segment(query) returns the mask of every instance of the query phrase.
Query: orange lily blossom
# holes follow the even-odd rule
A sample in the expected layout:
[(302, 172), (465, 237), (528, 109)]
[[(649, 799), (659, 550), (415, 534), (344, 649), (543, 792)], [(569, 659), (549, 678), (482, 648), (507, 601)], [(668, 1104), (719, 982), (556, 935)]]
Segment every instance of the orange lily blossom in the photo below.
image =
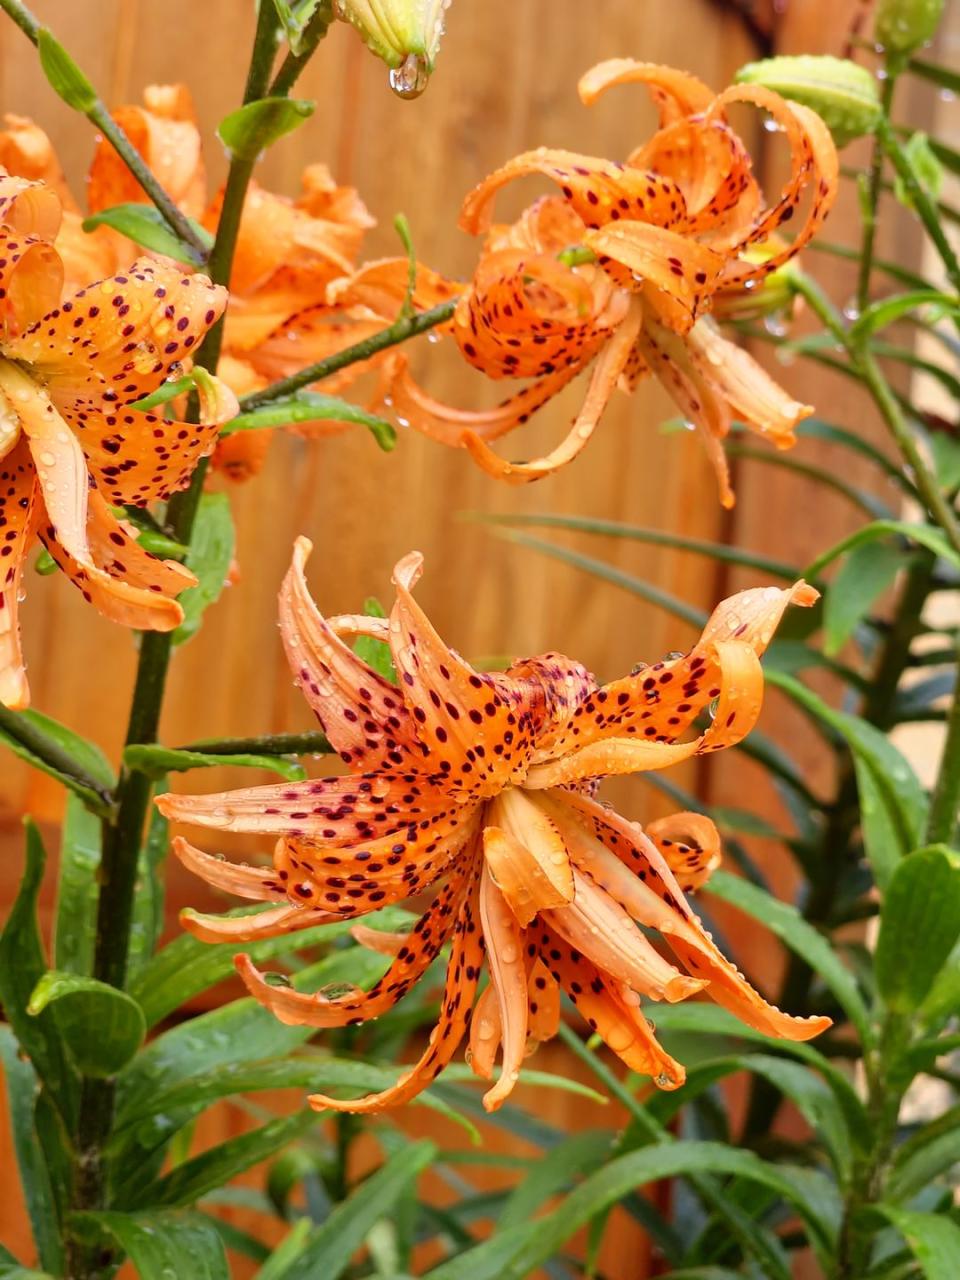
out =
[[(827, 127), (813, 111), (756, 85), (736, 85), (718, 94), (683, 71), (619, 58), (594, 67), (579, 81), (580, 98), (589, 105), (615, 84), (645, 83), (659, 111), (660, 129), (623, 163), (543, 147), (520, 155), (490, 175), (466, 198), (459, 223), (470, 233), (488, 232), (472, 282), (458, 305), (452, 331), (467, 362), (492, 378), (530, 378), (534, 380), (492, 411), (460, 411), (432, 400), (409, 377), (403, 357), (394, 357), (393, 404), (404, 419), (432, 436), (464, 446), (489, 474), (515, 483), (539, 479), (570, 461), (584, 447), (617, 385), (630, 392), (645, 375), (657, 376), (684, 415), (701, 430), (726, 506), (734, 503), (721, 442), (735, 417), (782, 449), (793, 444), (795, 424), (813, 411), (786, 394), (746, 352), (722, 336), (709, 314), (715, 297), (728, 303), (732, 291), (754, 291), (806, 243), (822, 223), (836, 196), (838, 172), (836, 151)], [(489, 444), (512, 430), (591, 364), (587, 396), (565, 440), (547, 456), (523, 463), (505, 462)], [(726, 119), (729, 108), (744, 102), (766, 111), (789, 143), (792, 170), (776, 201), (765, 206), (745, 145)], [(490, 225), (492, 204), (499, 189), (521, 176), (543, 175), (560, 188), (560, 195), (539, 200), (513, 225)], [(793, 218), (806, 195), (807, 211), (790, 244), (773, 234)]]
[[(237, 395), (246, 395), (382, 328), (384, 319), (344, 305), (327, 305), (327, 285), (352, 271), (366, 230), (376, 224), (353, 188), (337, 186), (324, 164), (312, 164), (304, 170), (301, 195), (294, 201), (252, 183), (244, 207), (230, 282), (230, 300), (218, 373)], [(144, 105), (125, 105), (115, 112), (116, 119), (181, 210), (214, 231), (218, 222), (223, 191), (208, 202), (201, 138), (190, 93), (184, 85), (154, 85), (144, 91)], [(7, 116), (7, 130), (0, 134), (0, 161), (12, 172), (53, 182), (68, 206), (60, 238), (69, 280), (74, 266), (85, 279), (90, 256), (97, 258), (105, 274), (129, 258), (130, 242), (105, 226), (84, 234), (81, 213), (71, 198), (50, 141), (34, 123), (21, 117)], [(146, 202), (147, 197), (110, 144), (101, 137), (88, 176), (87, 201), (90, 214), (123, 203)], [(233, 479), (244, 479), (258, 471), (269, 447), (272, 431), (243, 431), (224, 438), (217, 446), (213, 465)], [(365, 370), (352, 367), (321, 386), (327, 392), (343, 389)], [(303, 434), (324, 435), (343, 429), (348, 424), (326, 421), (296, 427)]]
[(183, 565), (147, 554), (110, 504), (148, 505), (185, 486), (200, 457), (214, 449), (219, 423), (236, 411), (236, 398), (214, 379), (205, 380), (200, 424), (173, 421), (128, 407), (155, 390), (176, 367), (189, 363), (191, 352), (225, 309), (226, 291), (172, 264), (141, 258), (121, 272), (69, 293), (62, 302), (63, 264), (54, 244), (61, 218), (60, 202), (52, 187), (0, 173), (0, 702), (17, 710), (28, 705), (29, 692), (21, 649), (18, 615), (23, 566), (37, 536), (63, 571), (103, 615), (130, 627), (163, 631), (177, 627), (184, 613), (174, 597), (197, 580)]
[[(280, 630), (295, 679), (349, 772), (341, 776), (199, 796), (164, 794), (156, 803), (167, 817), (222, 831), (277, 836), (272, 867), (232, 864), (175, 839), (180, 860), (212, 885), (273, 906), (245, 917), (185, 913), (184, 925), (202, 940), (241, 942), (293, 932), (322, 922), (355, 918), (432, 889), (435, 897), (410, 933), (389, 936), (360, 925), (357, 940), (394, 956), (387, 972), (370, 990), (312, 994), (270, 984), (245, 954), (236, 965), (249, 991), (283, 1022), (325, 1028), (363, 1022), (389, 1011), (451, 943), (439, 1023), (422, 1058), (385, 1091), (352, 1101), (313, 1095), (313, 1107), (369, 1113), (410, 1100), (447, 1065), (469, 1028), (469, 1057), (476, 1074), (489, 1080), (502, 1046), (502, 1070), (483, 1100), (493, 1110), (511, 1093), (526, 1053), (556, 1032), (562, 987), (588, 1022), (627, 1065), (669, 1090), (684, 1083), (684, 1069), (659, 1046), (639, 999), (679, 1001), (702, 992), (767, 1034), (803, 1041), (828, 1027), (828, 1017), (792, 1018), (768, 1004), (720, 952), (685, 899), (719, 860), (719, 836), (707, 817), (683, 812), (641, 828), (594, 800), (595, 784), (604, 776), (661, 768), (738, 743), (758, 720), (762, 699), (761, 654), (788, 604), (810, 605), (817, 595), (808, 585), (745, 591), (722, 603), (687, 656), (656, 663), (601, 688), (583, 666), (555, 652), (516, 662), (503, 673), (478, 673), (443, 642), (411, 595), (423, 558), (412, 552), (395, 568), (396, 601), (389, 620), (354, 616), (323, 618), (308, 593), (304, 570), (311, 543), (300, 538), (280, 596)], [(366, 665), (346, 643), (361, 634), (388, 641), (398, 679), (395, 686)], [(689, 737), (694, 720), (715, 701), (715, 715), (705, 732)], [(675, 963), (654, 947), (643, 930), (655, 931), (671, 949)], [(490, 982), (477, 999), (485, 963)]]

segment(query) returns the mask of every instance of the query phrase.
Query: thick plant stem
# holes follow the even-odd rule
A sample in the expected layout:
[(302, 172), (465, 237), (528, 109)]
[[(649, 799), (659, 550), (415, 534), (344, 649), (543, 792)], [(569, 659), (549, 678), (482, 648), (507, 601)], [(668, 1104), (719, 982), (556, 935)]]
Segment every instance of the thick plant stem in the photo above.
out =
[[(125, 984), (140, 846), (152, 789), (151, 779), (136, 770), (123, 769), (117, 789), (118, 808), (115, 819), (104, 824), (93, 976), (118, 988)], [(112, 1081), (84, 1077), (76, 1142), (77, 1153), (70, 1206), (75, 1212), (103, 1207), (105, 1191), (103, 1153), (113, 1122), (114, 1086)], [(126, 741), (127, 745), (156, 742), (172, 646), (171, 634), (151, 632), (143, 635)], [(228, 283), (243, 203), (254, 163), (235, 159), (231, 166), (216, 240), (210, 256), (210, 274), (217, 283)], [(244, 98), (245, 103), (264, 95), (276, 50), (276, 19), (271, 5), (262, 3)], [(206, 471), (202, 464), (195, 471), (189, 488), (169, 503), (168, 522), (177, 541), (189, 546)], [(73, 1236), (68, 1242), (68, 1273), (72, 1280), (89, 1280), (105, 1272), (99, 1252)], [(196, 360), (207, 368), (216, 370), (222, 338), (222, 318), (198, 350)]]
[(269, 88), (269, 96), (283, 96), (289, 93), (302, 71), (309, 61), (319, 43), (324, 37), (330, 24), (333, 20), (332, 0), (322, 0), (305, 27), (301, 39), (299, 52), (295, 53), (291, 50), (286, 56)]
[(319, 732), (306, 732), (299, 734), (283, 734), (255, 736), (247, 738), (210, 739), (194, 742), (178, 749), (221, 755), (254, 754), (265, 755), (318, 755), (331, 753), (333, 749), (325, 735)]
[[(203, 265), (207, 256), (207, 246), (189, 218), (181, 212), (147, 165), (122, 128), (112, 117), (106, 105), (98, 96), (83, 113), (111, 144), (169, 227), (189, 249), (196, 265)], [(36, 46), (39, 41), (39, 35), (43, 24), (18, 0), (0, 0), (0, 7)]]
[(938, 776), (932, 796), (925, 839), (930, 843), (942, 842), (951, 845), (958, 824), (958, 812), (960, 808), (960, 684), (954, 690)]
[(314, 383), (322, 380), (343, 368), (366, 359), (392, 346), (397, 345), (450, 319), (458, 301), (453, 299), (425, 311), (401, 318), (380, 332), (268, 386), (242, 398), (240, 402), (241, 412), (248, 412), (262, 405), (292, 394)]

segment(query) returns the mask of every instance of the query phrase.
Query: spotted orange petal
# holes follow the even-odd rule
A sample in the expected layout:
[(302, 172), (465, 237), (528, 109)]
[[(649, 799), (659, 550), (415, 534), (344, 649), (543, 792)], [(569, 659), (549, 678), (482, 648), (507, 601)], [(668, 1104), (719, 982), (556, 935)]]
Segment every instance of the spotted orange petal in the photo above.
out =
[(615, 58), (597, 64), (583, 75), (578, 84), (578, 94), (585, 105), (591, 105), (608, 89), (622, 84), (637, 83), (645, 85), (659, 111), (661, 127), (668, 125), (678, 118), (705, 111), (714, 99), (714, 92), (695, 76), (668, 66), (624, 58)]
[(673, 872), (681, 889), (688, 892), (701, 888), (721, 861), (721, 844), (716, 825), (705, 815), (683, 811), (648, 823), (645, 828), (646, 834), (656, 846)]
[(18, 614), (23, 571), (39, 518), (39, 507), (35, 472), (27, 443), (22, 439), (0, 461), (0, 704), (15, 710), (25, 709), (29, 704), (29, 691), (21, 646)]
[(496, 996), (501, 1031), (502, 1061), (501, 1073), (496, 1083), (482, 1098), (486, 1111), (495, 1111), (504, 1103), (516, 1084), (526, 1050), (528, 1023), (527, 974), (524, 959), (522, 930), (506, 899), (493, 880), (485, 863), (480, 879), (479, 911), (492, 987)]

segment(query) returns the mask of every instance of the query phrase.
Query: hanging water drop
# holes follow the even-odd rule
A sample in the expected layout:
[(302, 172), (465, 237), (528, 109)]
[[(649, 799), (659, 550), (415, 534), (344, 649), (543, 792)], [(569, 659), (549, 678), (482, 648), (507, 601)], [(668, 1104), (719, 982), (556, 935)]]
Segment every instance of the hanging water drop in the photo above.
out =
[(389, 73), (389, 84), (394, 93), (401, 98), (409, 100), (419, 97), (428, 85), (429, 73), (426, 61), (421, 54), (409, 53), (398, 67), (391, 69)]

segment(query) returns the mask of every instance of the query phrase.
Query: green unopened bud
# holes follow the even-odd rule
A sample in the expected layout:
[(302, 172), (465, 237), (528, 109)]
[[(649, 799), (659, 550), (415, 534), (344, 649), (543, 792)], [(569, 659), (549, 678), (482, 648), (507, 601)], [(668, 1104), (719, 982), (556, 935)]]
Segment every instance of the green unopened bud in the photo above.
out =
[(944, 9), (944, 0), (880, 0), (877, 10), (874, 29), (876, 38), (886, 51), (898, 54), (908, 54), (932, 39), (935, 33)]
[(390, 67), (390, 87), (402, 98), (414, 98), (423, 92), (433, 68), (444, 27), (444, 14), (452, 0), (334, 0), (334, 10), (338, 17), (349, 22), (356, 28), (367, 46)]
[(876, 80), (869, 70), (848, 60), (825, 55), (782, 56), (748, 64), (740, 69), (735, 77), (738, 82), (761, 85), (815, 110), (828, 126), (837, 146), (842, 147), (855, 138), (874, 131), (882, 113)]
[[(793, 283), (799, 269), (795, 261), (790, 260), (767, 275), (734, 288), (722, 288), (713, 295), (711, 312), (717, 320), (725, 322), (749, 322), (767, 318), (773, 325), (789, 322), (797, 309), (798, 295)], [(761, 245), (751, 246), (740, 255), (742, 260), (760, 265), (785, 247), (785, 243), (776, 236)]]

